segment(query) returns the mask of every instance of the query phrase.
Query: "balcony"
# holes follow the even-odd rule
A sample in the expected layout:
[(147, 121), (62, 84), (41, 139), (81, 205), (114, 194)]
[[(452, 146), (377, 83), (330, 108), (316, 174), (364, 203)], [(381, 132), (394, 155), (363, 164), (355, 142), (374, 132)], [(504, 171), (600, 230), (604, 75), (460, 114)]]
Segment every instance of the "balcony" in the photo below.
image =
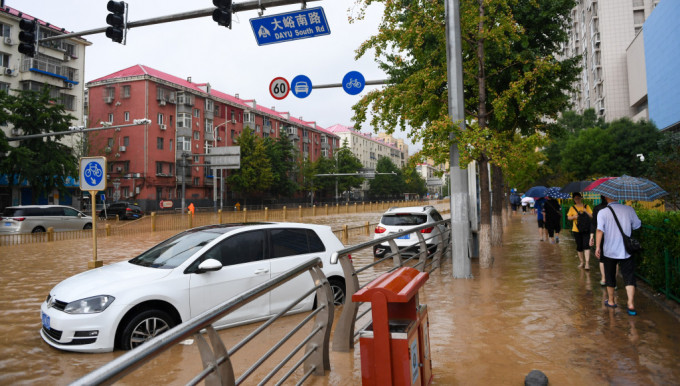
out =
[(191, 137), (192, 135), (192, 131), (191, 127), (177, 127), (177, 136)]
[(213, 132), (212, 130), (210, 131), (206, 131), (204, 134), (205, 140), (212, 141), (216, 140)]
[(41, 58), (27, 58), (22, 61), (20, 71), (23, 72), (29, 72), (27, 71), (35, 72), (61, 79), (66, 82), (73, 84), (79, 84), (79, 71), (71, 67), (64, 66), (62, 62), (55, 59), (45, 59)]

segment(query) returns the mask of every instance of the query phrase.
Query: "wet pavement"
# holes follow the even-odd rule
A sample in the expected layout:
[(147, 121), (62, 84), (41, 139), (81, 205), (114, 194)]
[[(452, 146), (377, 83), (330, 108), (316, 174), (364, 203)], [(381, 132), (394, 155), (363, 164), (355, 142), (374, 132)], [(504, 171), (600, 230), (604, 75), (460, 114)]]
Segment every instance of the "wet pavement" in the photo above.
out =
[[(636, 297), (637, 317), (628, 316), (623, 308), (611, 309), (603, 306), (604, 295), (597, 268), (587, 271), (577, 268), (578, 261), (571, 235), (563, 233), (561, 243), (555, 245), (538, 241), (535, 216), (516, 215), (511, 219), (504, 238), (504, 245), (493, 250), (494, 268), (481, 270), (475, 259), (472, 264), (473, 279), (452, 279), (450, 262), (446, 261), (441, 271), (433, 273), (420, 295), (420, 301), (428, 305), (430, 321), (430, 339), (435, 384), (522, 384), (527, 373), (534, 369), (543, 371), (553, 385), (620, 385), (680, 384), (680, 321), (640, 291)], [(90, 354), (68, 353), (53, 349), (43, 342), (38, 333), (40, 326), (39, 306), (52, 286), (67, 277), (84, 270), (92, 256), (91, 243), (75, 240), (0, 248), (0, 384), (67, 384), (116, 357), (122, 353)], [(195, 343), (175, 347), (123, 383), (184, 384), (199, 370), (200, 366)], [(107, 263), (128, 259), (173, 233), (99, 239), (99, 257)], [(314, 377), (307, 382), (316, 385), (361, 384), (361, 375), (358, 345), (352, 353), (331, 353), (332, 371), (325, 377)], [(305, 315), (295, 315), (286, 318), (262, 338), (252, 350), (269, 348), (274, 336), (296, 324)], [(352, 220), (359, 224), (365, 221), (375, 222), (380, 215), (368, 215), (331, 217), (317, 220), (336, 227)], [(253, 325), (220, 331), (228, 346), (253, 330)], [(251, 351), (242, 351), (233, 359), (237, 369), (248, 367), (253, 357)], [(354, 256), (357, 266), (373, 260), (369, 252)], [(625, 305), (625, 289), (617, 290), (618, 302)], [(350, 238), (350, 245), (366, 240), (366, 236)]]

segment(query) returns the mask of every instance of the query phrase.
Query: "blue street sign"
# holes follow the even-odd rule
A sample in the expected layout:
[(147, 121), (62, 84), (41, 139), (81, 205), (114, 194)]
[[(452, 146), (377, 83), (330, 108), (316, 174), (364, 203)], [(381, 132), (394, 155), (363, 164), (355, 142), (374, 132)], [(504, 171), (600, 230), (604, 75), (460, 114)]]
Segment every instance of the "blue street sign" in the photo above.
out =
[(301, 98), (305, 98), (311, 94), (312, 88), (312, 82), (307, 76), (303, 75), (297, 75), (292, 81), (290, 85), (291, 91), (296, 97)]
[(80, 159), (79, 184), (81, 190), (90, 191), (98, 191), (105, 190), (106, 186), (106, 157), (84, 157)]
[(257, 18), (250, 19), (251, 26), (253, 30), (258, 45), (264, 45), (288, 41), (327, 35), (331, 33), (325, 14), (322, 7), (317, 7)]
[(105, 194), (101, 194), (101, 199), (103, 202), (106, 201)]
[(356, 95), (360, 93), (364, 89), (365, 85), (365, 80), (364, 76), (360, 73), (356, 71), (349, 71), (343, 78), (342, 82), (342, 86), (344, 91), (351, 95)]

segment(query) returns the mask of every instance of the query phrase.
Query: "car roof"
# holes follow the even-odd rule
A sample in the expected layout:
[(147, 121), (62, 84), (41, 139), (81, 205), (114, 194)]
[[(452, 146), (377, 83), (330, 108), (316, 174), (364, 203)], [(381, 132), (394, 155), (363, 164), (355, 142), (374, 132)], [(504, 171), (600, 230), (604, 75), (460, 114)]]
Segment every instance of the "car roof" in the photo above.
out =
[(252, 222), (250, 223), (238, 223), (218, 224), (202, 226), (187, 230), (185, 233), (202, 232), (212, 232), (226, 234), (241, 228), (250, 227), (260, 229), (266, 229), (282, 227), (291, 228), (298, 228), (317, 229), (330, 228), (330, 226), (315, 224), (280, 222)]
[(9, 206), (5, 208), (12, 208), (10, 209), (19, 208), (42, 208), (59, 207), (63, 207), (72, 208), (71, 206), (55, 204), (47, 204), (43, 205), (27, 205)]
[(434, 207), (430, 205), (425, 205), (425, 206), (403, 207), (393, 207), (388, 209), (385, 213), (386, 214), (401, 213), (426, 213), (430, 211), (434, 210)]

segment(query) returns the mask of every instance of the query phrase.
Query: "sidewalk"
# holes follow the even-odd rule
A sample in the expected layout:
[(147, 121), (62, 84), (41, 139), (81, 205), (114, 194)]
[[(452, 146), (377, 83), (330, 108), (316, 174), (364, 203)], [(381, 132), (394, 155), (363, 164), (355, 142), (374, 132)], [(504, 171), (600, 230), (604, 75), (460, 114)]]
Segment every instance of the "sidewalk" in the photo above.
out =
[[(445, 263), (441, 272), (433, 273), (419, 299), (428, 306), (430, 318), (430, 338), (433, 363), (434, 384), (459, 385), (491, 384), (496, 385), (523, 384), (525, 375), (535, 369), (543, 371), (548, 377), (551, 385), (658, 384), (680, 384), (680, 324), (676, 318), (642, 291), (637, 292), (636, 303), (640, 316), (630, 317), (623, 308), (610, 309), (603, 305), (605, 291), (599, 284), (600, 276), (596, 260), (591, 259), (591, 271), (577, 268), (578, 261), (571, 233), (563, 231), (558, 245), (539, 241), (535, 216), (517, 214), (513, 217), (505, 231), (503, 246), (493, 249), (494, 268), (481, 270), (476, 259), (472, 264), (473, 279), (452, 279), (450, 262)], [(358, 342), (353, 353), (332, 353), (330, 376), (311, 382), (322, 385), (361, 384), (359, 347)], [(621, 282), (617, 293), (619, 304), (625, 304), (625, 291)]]

